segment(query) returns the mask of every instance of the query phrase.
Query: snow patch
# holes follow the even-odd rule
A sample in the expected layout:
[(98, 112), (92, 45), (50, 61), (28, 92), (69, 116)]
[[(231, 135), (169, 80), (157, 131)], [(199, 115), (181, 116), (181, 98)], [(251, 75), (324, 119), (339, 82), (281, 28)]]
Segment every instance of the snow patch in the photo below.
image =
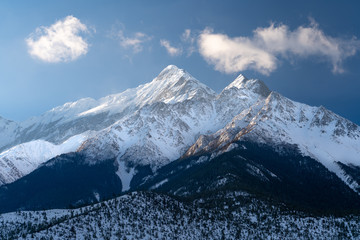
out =
[(99, 203), (100, 200), (100, 194), (97, 192), (95, 191), (93, 192), (94, 196)]
[(135, 169), (126, 167), (126, 163), (124, 161), (120, 161), (118, 157), (117, 163), (118, 161), (118, 169), (116, 172), (120, 179), (122, 184), (122, 192), (124, 192), (130, 189), (130, 184), (132, 179), (135, 174)]
[(169, 181), (167, 180), (169, 179), (165, 179), (161, 181), (150, 188), (151, 190), (159, 188), (159, 187)]

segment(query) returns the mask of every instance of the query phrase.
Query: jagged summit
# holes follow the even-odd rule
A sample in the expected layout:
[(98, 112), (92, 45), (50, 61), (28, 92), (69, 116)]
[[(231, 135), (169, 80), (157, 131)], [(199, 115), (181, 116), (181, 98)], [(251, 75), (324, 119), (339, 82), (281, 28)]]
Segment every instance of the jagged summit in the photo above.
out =
[(182, 69), (181, 69), (174, 65), (167, 65), (169, 66), (165, 67), (155, 79), (159, 81), (164, 80), (166, 80), (173, 75), (176, 74), (180, 75), (186, 72)]
[(163, 69), (163, 71), (166, 70), (172, 70), (170, 69), (177, 70), (184, 70), (182, 69), (181, 69), (175, 65), (171, 64), (169, 65)]
[(174, 65), (169, 65), (151, 82), (141, 86), (137, 87), (137, 97), (148, 103), (152, 102), (158, 102), (173, 103), (200, 97), (211, 97), (215, 96), (215, 92), (207, 86), (195, 78), (187, 72), (185, 70), (181, 69)]
[(204, 84), (203, 84), (186, 71), (183, 69), (181, 69), (174, 65), (169, 65), (161, 71), (157, 77), (151, 82), (144, 85), (145, 86), (152, 85), (156, 85), (157, 87), (155, 88), (163, 88), (166, 86), (167, 88), (179, 86), (184, 84), (191, 83), (197, 85), (197, 86), (202, 88), (206, 88), (211, 89)]
[(196, 82), (200, 82), (183, 69), (181, 69), (174, 65), (170, 65), (166, 67), (165, 67), (153, 81), (149, 83), (144, 85), (145, 86), (149, 84), (155, 85), (154, 84), (162, 86), (164, 84), (174, 84), (180, 82), (179, 84), (183, 83), (184, 81), (188, 81), (190, 80)]
[(226, 87), (225, 88), (225, 89), (229, 89), (233, 87), (239, 88), (239, 89), (243, 87), (243, 86), (248, 80), (244, 75), (240, 74), (237, 78)]
[(196, 79), (183, 69), (176, 67), (178, 66), (172, 65), (167, 65), (169, 66), (165, 67), (153, 81), (155, 81), (157, 85), (160, 82), (170, 82), (174, 83), (179, 81), (188, 80), (192, 79), (191, 80), (199, 82), (197, 79)]
[(256, 79), (249, 79), (244, 76), (245, 75), (240, 74), (237, 78), (226, 87), (223, 89), (226, 90), (233, 88), (242, 89), (247, 89), (252, 91), (264, 97), (267, 97), (270, 93), (271, 92), (264, 82), (260, 80)]

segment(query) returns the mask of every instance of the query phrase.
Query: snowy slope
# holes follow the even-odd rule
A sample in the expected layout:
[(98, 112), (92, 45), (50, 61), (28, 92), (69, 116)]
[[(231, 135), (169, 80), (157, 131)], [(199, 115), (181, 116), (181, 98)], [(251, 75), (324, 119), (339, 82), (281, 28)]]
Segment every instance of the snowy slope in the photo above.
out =
[(42, 163), (54, 157), (64, 153), (72, 152), (76, 151), (81, 144), (91, 133), (85, 133), (83, 134), (74, 136), (67, 140), (61, 144), (57, 145), (43, 140), (36, 140), (18, 145), (10, 149), (0, 153), (0, 185), (10, 183), (33, 171)]
[[(121, 93), (112, 95), (96, 100), (89, 98), (81, 99), (75, 102), (70, 102), (58, 107), (54, 108), (40, 116), (32, 118), (20, 123), (16, 131), (11, 132), (12, 138), (7, 138), (0, 142), (0, 150), (5, 150), (15, 145), (33, 140), (40, 139), (46, 140), (56, 144), (63, 142), (70, 137), (84, 132), (88, 130), (101, 130), (111, 125), (118, 120), (142, 107), (156, 102), (173, 103), (192, 99), (195, 95), (207, 98), (215, 94), (212, 90), (195, 79), (183, 70), (177, 68), (176, 66), (170, 65), (163, 70), (152, 82), (145, 84), (133, 89), (129, 89)], [(187, 84), (182, 84), (185, 80)]]
[(15, 137), (19, 128), (19, 125), (15, 122), (0, 117), (0, 149), (4, 146), (11, 142), (15, 140)]
[(318, 160), (331, 171), (334, 172), (354, 190), (359, 188), (359, 184), (354, 181), (342, 171), (336, 162), (341, 162), (347, 165), (351, 164), (356, 166), (360, 166), (360, 130), (357, 125), (349, 121), (322, 107), (312, 107), (291, 101), (277, 93), (272, 93), (267, 100), (263, 108), (250, 124), (255, 124), (258, 126), (249, 135), (258, 139), (261, 135), (264, 141), (271, 138), (273, 143), (284, 142), (298, 145), (301, 152), (305, 155), (310, 156)]
[[(42, 139), (57, 144), (61, 143), (70, 137), (84, 132), (90, 130), (94, 130), (98, 131), (110, 126), (121, 119), (127, 118), (132, 114), (143, 107), (150, 106), (159, 102), (171, 105), (178, 103), (185, 103), (189, 101), (206, 101), (216, 109), (216, 118), (220, 116), (223, 125), (229, 120), (228, 115), (232, 116), (240, 110), (251, 105), (253, 101), (258, 98), (257, 93), (253, 94), (253, 90), (257, 91), (254, 86), (254, 81), (250, 84), (242, 84), (240, 80), (245, 78), (241, 75), (220, 94), (218, 95), (212, 90), (194, 78), (185, 71), (174, 66), (170, 65), (163, 70), (153, 81), (133, 89), (129, 89), (121, 93), (107, 96), (98, 100), (87, 98), (81, 99), (75, 102), (70, 102), (58, 107), (54, 108), (40, 116), (32, 118), (18, 124), (9, 121), (5, 123), (10, 126), (8, 130), (0, 129), (4, 136), (9, 136), (0, 139), (0, 150), (5, 150), (18, 144), (38, 139)], [(0, 118), (0, 128), (4, 125)], [(200, 112), (194, 113), (194, 115), (203, 113), (200, 108)], [(254, 88), (248, 92), (248, 88)], [(266, 88), (265, 93), (270, 92)]]
[(305, 104), (298, 103), (286, 98), (273, 91), (265, 100), (261, 100), (235, 117), (225, 128), (221, 129), (214, 134), (206, 136), (201, 136), (191, 148), (186, 152), (185, 156), (189, 156), (203, 152), (209, 152), (217, 150), (221, 152), (226, 151), (230, 143), (238, 140), (247, 139), (258, 142), (270, 144), (275, 146), (284, 143), (297, 145), (302, 154), (315, 158), (331, 171), (335, 173), (354, 190), (359, 191), (359, 184), (344, 172), (336, 162), (340, 162), (346, 165), (351, 165), (360, 166), (360, 128), (355, 124), (322, 107), (312, 107)]
[(139, 164), (144, 165), (150, 164), (155, 169), (179, 158), (194, 142), (199, 135), (214, 132), (221, 128), (237, 114), (250, 106), (259, 99), (264, 99), (270, 92), (260, 80), (249, 80), (241, 75), (218, 95), (209, 89), (187, 73), (173, 66), (169, 66), (155, 79), (144, 87), (153, 89), (151, 95), (146, 91), (141, 90), (147, 97), (149, 103), (133, 113), (123, 118), (91, 139), (85, 142), (81, 148), (89, 157), (97, 160), (118, 157), (120, 161), (131, 161), (133, 165)]

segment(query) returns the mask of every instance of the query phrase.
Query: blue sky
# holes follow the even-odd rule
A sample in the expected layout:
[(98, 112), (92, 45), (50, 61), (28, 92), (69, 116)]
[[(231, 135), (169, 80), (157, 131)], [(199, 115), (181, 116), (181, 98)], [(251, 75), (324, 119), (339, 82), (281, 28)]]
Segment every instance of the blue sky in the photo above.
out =
[(359, 1), (173, 1), (80, 1), (0, 1), (0, 117), (20, 121), (42, 113), (56, 106), (85, 97), (98, 98), (149, 82), (167, 65), (174, 64), (184, 69), (216, 91), (220, 91), (241, 73), (248, 77), (261, 79), (272, 89), (294, 100), (317, 106), (322, 105), (360, 125), (360, 111), (358, 105), (360, 101), (360, 50)]

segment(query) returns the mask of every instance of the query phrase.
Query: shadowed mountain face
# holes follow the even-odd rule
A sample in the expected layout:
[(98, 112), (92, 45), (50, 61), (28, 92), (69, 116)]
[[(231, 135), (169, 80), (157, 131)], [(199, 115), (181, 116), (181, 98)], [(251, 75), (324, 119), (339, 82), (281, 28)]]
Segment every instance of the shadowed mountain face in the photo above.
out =
[(74, 153), (72, 154), (62, 155), (51, 160), (30, 174), (11, 184), (6, 185), (1, 188), (0, 198), (2, 211), (13, 211), (16, 209), (38, 209), (61, 208), (66, 208), (77, 205), (89, 204), (112, 197), (121, 192), (122, 185), (120, 180), (116, 173), (116, 168), (114, 161), (108, 160), (95, 165), (89, 165), (85, 163), (84, 155)]
[(191, 199), (218, 191), (229, 190), (246, 191), (259, 198), (268, 199), (300, 209), (314, 212), (331, 213), (355, 212), (359, 211), (359, 175), (360, 131), (358, 126), (322, 107), (313, 107), (295, 102), (269, 90), (261, 80), (248, 79), (241, 75), (218, 94), (194, 78), (185, 71), (171, 65), (166, 68), (152, 81), (133, 89), (97, 100), (84, 99), (55, 108), (43, 115), (18, 124), (0, 118), (0, 130), (13, 137), (6, 142), (1, 138), (5, 151), (0, 154), (0, 183), (4, 185), (0, 189), (0, 212), (27, 209), (60, 208), (91, 203), (134, 190), (154, 190)]
[(239, 141), (232, 143), (231, 150), (217, 156), (213, 154), (200, 155), (175, 161), (159, 170), (156, 175), (149, 180), (139, 189), (155, 189), (159, 191), (187, 197), (197, 197), (221, 190), (244, 191), (252, 194), (261, 199), (271, 199), (277, 202), (281, 202), (298, 209), (314, 212), (340, 213), (345, 212), (358, 212), (360, 208), (359, 195), (333, 173), (316, 160), (300, 154), (298, 148), (293, 145), (279, 145), (275, 148), (270, 145), (247, 141)]
[[(154, 174), (149, 166), (126, 166), (130, 169), (133, 167), (135, 173), (131, 180), (128, 191), (139, 190), (151, 190), (190, 199), (198, 199), (218, 192), (229, 191), (237, 191), (246, 192), (259, 199), (281, 203), (298, 210), (309, 211), (313, 213), (329, 213), (333, 214), (356, 213), (360, 211), (360, 197), (340, 179), (317, 161), (309, 157), (302, 156), (296, 146), (288, 145), (279, 145), (276, 149), (268, 145), (245, 141), (234, 142), (231, 150), (217, 156), (209, 154), (177, 160), (160, 168)], [(60, 208), (89, 204), (121, 194), (124, 186), (117, 174), (117, 159), (111, 159), (90, 165), (86, 163), (86, 156), (79, 154), (67, 154), (58, 157), (48, 162), (33, 172), (13, 183), (0, 187), (0, 212), (6, 212), (21, 209), (26, 210)]]

